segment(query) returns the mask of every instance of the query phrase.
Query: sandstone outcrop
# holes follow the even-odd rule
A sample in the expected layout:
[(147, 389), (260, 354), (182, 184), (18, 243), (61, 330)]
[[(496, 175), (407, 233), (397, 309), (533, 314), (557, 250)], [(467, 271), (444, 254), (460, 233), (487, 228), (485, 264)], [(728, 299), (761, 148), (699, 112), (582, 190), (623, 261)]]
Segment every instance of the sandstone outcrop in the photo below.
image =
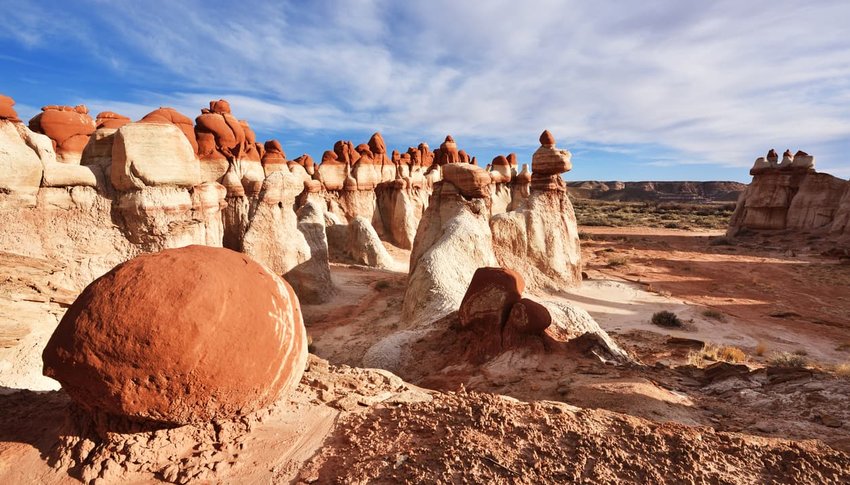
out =
[[(200, 159), (202, 176), (203, 181), (219, 181), (228, 170), (232, 162), (241, 158), (245, 148), (246, 138), (243, 126), (236, 117), (231, 114), (230, 105), (226, 100), (210, 101), (210, 109), (202, 109), (202, 114), (196, 118), (195, 133), (198, 145), (198, 154)], [(236, 174), (237, 180), (241, 180), (241, 174)]]
[(117, 130), (113, 144), (111, 172), (110, 179), (116, 190), (127, 191), (142, 189), (146, 187), (161, 186), (191, 187), (201, 182), (200, 164), (190, 144), (179, 128), (169, 123), (138, 122), (126, 125)]
[(497, 267), (481, 267), (476, 270), (459, 307), (458, 314), (460, 325), (464, 327), (469, 327), (494, 322), (501, 328), (507, 319), (513, 305), (521, 299), (525, 286), (524, 281), (520, 275), (514, 271)]
[(850, 186), (850, 182), (825, 173), (815, 172), (814, 157), (802, 151), (792, 155), (788, 149), (783, 156), (783, 161), (779, 164), (775, 150), (771, 150), (767, 157), (758, 158), (750, 172), (753, 176), (753, 180), (740, 195), (727, 232), (728, 236), (735, 236), (744, 229), (755, 230), (793, 230), (797, 232), (818, 232), (841, 234), (842, 228), (842, 200)]
[(45, 151), (37, 149), (37, 139), (42, 138), (49, 146), (50, 140), (30, 130), (20, 122), (15, 122), (10, 119), (2, 119), (0, 123), (0, 173), (4, 174), (0, 180), (0, 208), (30, 207), (36, 205), (36, 198), (41, 182), (43, 174), (43, 163), (41, 158)]
[(198, 144), (195, 132), (194, 123), (191, 118), (186, 116), (174, 109), (169, 107), (161, 107), (144, 116), (140, 121), (143, 123), (171, 123), (178, 127), (185, 136), (191, 145), (194, 152), (198, 152)]
[(489, 223), (489, 209), (484, 198), (465, 198), (452, 183), (444, 181), (436, 184), (418, 229), (411, 254), (408, 284), (404, 299), (402, 321), (411, 327), (439, 319), (458, 308), (477, 268), (499, 266), (493, 248), (492, 234)]
[(307, 361), (307, 341), (298, 299), (287, 283), (243, 254), (201, 246), (191, 246), (138, 257), (118, 266), (88, 286), (68, 310), (44, 350), (44, 374), (56, 379), (78, 405), (93, 412), (135, 420), (177, 424), (200, 423), (246, 415), (270, 404), (279, 396), (295, 390)]
[(48, 106), (42, 107), (42, 112), (37, 115), (29, 121), (29, 128), (36, 132), (47, 135), (53, 142), (54, 149), (59, 162), (79, 165), (81, 160), (83, 151), (96, 128), (95, 121), (89, 116), (87, 106), (80, 105), (75, 107), (65, 106)]
[(277, 140), (270, 140), (265, 142), (264, 147), (264, 153), (261, 159), (263, 170), (266, 177), (275, 172), (280, 171), (290, 172), (287, 164), (286, 155), (279, 141)]
[[(494, 215), (490, 222), (493, 238), (493, 247), (501, 266), (512, 269), (520, 273), (531, 288), (547, 288), (557, 290), (579, 285), (581, 281), (581, 255), (577, 224), (574, 211), (561, 175), (549, 172), (571, 166), (569, 152), (556, 149), (551, 133), (547, 131), (541, 135), (541, 143), (545, 143), (534, 155), (532, 166), (543, 167), (543, 176), (532, 170), (531, 182), (528, 199), (519, 207), (514, 210)], [(523, 180), (518, 173), (517, 182)]]
[(311, 218), (311, 222), (299, 221), (295, 211), (295, 199), (303, 191), (303, 181), (293, 174), (284, 172), (274, 172), (264, 180), (256, 209), (247, 217), (245, 233), (241, 238), (241, 250), (288, 280), (305, 301), (321, 301), (325, 294), (331, 294), (329, 270), (327, 258), (327, 241), (316, 241), (317, 250), (313, 249), (304, 233), (299, 228), (299, 224), (321, 224), (323, 232), (324, 217), (320, 214)]
[(537, 352), (544, 352), (567, 343), (581, 345), (585, 351), (595, 352), (600, 359), (621, 362), (629, 361), (629, 357), (596, 323), (587, 313), (568, 304), (536, 301), (523, 296), (524, 284), (522, 276), (513, 271), (497, 267), (484, 267), (477, 269), (457, 313), (457, 326), (460, 338), (466, 340), (464, 360), (481, 363), (511, 349), (527, 348)]
[(442, 167), (443, 179), (456, 187), (461, 194), (467, 197), (485, 197), (489, 193), (487, 189), (491, 182), (490, 174), (476, 165), (446, 162), (448, 163)]

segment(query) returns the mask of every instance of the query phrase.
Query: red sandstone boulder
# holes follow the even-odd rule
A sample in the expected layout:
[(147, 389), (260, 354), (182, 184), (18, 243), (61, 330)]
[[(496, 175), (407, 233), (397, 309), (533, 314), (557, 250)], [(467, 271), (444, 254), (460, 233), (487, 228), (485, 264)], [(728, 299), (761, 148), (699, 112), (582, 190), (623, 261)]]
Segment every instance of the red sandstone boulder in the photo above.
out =
[(174, 109), (169, 107), (161, 107), (149, 113), (142, 118), (139, 122), (154, 123), (170, 123), (176, 125), (184, 134), (192, 146), (193, 150), (198, 153), (198, 144), (195, 133), (194, 124), (191, 118), (186, 116)]
[(458, 314), (461, 326), (466, 327), (479, 326), (492, 327), (494, 332), (498, 334), (507, 319), (513, 305), (520, 300), (525, 286), (524, 280), (520, 274), (508, 269), (496, 267), (481, 267), (476, 270), (468, 288), (461, 302)]
[[(499, 183), (503, 183), (510, 182), (512, 173), (509, 159), (504, 156), (499, 155), (492, 160), (491, 165), (492, 175), (493, 171), (501, 177), (494, 177), (494, 182)], [(515, 154), (513, 154), (515, 158)]]
[(98, 113), (95, 120), (97, 129), (105, 128), (106, 129), (117, 129), (131, 122), (130, 118), (110, 111), (103, 111), (105, 112)]
[(502, 348), (506, 350), (512, 348), (532, 346), (543, 344), (546, 329), (552, 324), (552, 317), (548, 309), (543, 305), (527, 298), (523, 298), (513, 305), (501, 334)]
[(21, 122), (17, 114), (13, 107), (16, 102), (10, 97), (0, 94), (0, 120), (6, 120), (14, 122)]
[(289, 284), (243, 254), (220, 248), (192, 246), (137, 257), (118, 266), (88, 286), (67, 311), (43, 352), (44, 374), (59, 381), (71, 399), (88, 410), (137, 420), (181, 424), (206, 422), (247, 414), (266, 406), (295, 388), (300, 380), (307, 359), (307, 342), (298, 300)]
[(484, 197), (488, 194), (488, 187), (492, 181), (489, 173), (476, 165), (466, 164), (450, 163), (442, 166), (443, 174), (443, 179), (456, 187), (464, 196), (477, 198)]
[(95, 122), (88, 114), (88, 110), (83, 104), (75, 107), (65, 106), (44, 106), (41, 112), (29, 121), (29, 128), (35, 132), (47, 135), (53, 142), (58, 161), (66, 163), (79, 164), (85, 147), (96, 128)]

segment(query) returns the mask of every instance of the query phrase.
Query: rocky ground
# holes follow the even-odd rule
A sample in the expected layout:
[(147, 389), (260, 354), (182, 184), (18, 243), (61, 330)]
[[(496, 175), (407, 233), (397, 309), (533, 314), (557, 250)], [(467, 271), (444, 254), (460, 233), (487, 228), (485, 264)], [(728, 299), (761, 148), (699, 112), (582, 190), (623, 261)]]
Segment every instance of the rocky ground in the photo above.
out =
[[(72, 423), (68, 397), (40, 373), (40, 348), (75, 293), (63, 286), (61, 267), (44, 260), (3, 254), (4, 279), (0, 284), (2, 392), (0, 399), (0, 479), (6, 483), (66, 483), (73, 479), (140, 482), (158, 479), (182, 482), (195, 479), (269, 483), (431, 482), (726, 483), (845, 483), (850, 475), (850, 378), (844, 365), (850, 358), (850, 301), (844, 291), (850, 281), (850, 266), (801, 241), (747, 240), (730, 246), (720, 241), (719, 233), (631, 228), (582, 228), (586, 280), (581, 290), (543, 297), (578, 302), (637, 360), (630, 365), (605, 364), (580, 344), (546, 352), (512, 351), (484, 364), (465, 363), (450, 317), (414, 343), (407, 365), (391, 373), (360, 368), (371, 344), (398, 331), (406, 274), (399, 271), (409, 253), (388, 247), (399, 266), (394, 272), (333, 263), (331, 272), (339, 292), (326, 304), (302, 306), (314, 355), (297, 392), (265, 413), (232, 423), (104, 435)], [(685, 322), (682, 328), (666, 329), (649, 323), (654, 312), (673, 310)], [(703, 350), (704, 344), (739, 348), (744, 357), (719, 359)], [(17, 391), (25, 387), (46, 392)]]

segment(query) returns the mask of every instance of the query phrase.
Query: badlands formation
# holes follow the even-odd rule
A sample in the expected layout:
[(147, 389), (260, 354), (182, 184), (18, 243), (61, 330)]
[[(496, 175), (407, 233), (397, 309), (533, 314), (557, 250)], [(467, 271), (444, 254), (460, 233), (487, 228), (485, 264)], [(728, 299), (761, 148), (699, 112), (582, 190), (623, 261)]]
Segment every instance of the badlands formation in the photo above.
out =
[[(16, 116), (13, 99), (0, 95), (0, 259), (4, 267), (0, 330), (0, 476), (2, 483), (364, 483), (554, 483), (846, 483), (850, 477), (850, 432), (845, 424), (850, 387), (809, 369), (734, 364), (720, 360), (709, 365), (674, 365), (672, 354), (660, 359), (606, 329), (613, 319), (587, 310), (608, 302), (590, 295), (604, 285), (644, 296), (621, 281), (598, 281), (579, 231), (563, 174), (572, 169), (572, 155), (544, 130), (529, 165), (513, 154), (497, 157), (484, 169), (448, 135), (435, 151), (425, 143), (392, 152), (379, 132), (360, 145), (341, 139), (317, 161), (305, 154), (290, 160), (278, 140), (258, 141), (248, 122), (237, 118), (227, 100), (212, 101), (194, 120), (168, 107), (158, 108), (136, 122), (112, 111), (91, 116), (85, 106), (46, 106), (27, 125)], [(812, 158), (798, 152), (789, 165), (762, 163), (742, 197), (730, 231), (798, 228), (846, 238), (849, 195), (824, 194), (848, 183), (813, 172)], [(769, 420), (797, 398), (800, 379), (813, 386), (818, 412), (783, 415), (789, 424), (752, 426), (733, 411)], [(669, 340), (680, 348), (702, 342), (674, 334)]]

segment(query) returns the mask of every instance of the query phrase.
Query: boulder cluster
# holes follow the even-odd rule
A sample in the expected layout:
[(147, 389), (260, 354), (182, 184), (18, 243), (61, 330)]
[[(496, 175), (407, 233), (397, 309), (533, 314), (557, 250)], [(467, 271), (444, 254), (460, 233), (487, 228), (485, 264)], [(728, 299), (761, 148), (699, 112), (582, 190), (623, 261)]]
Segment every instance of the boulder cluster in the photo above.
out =
[(850, 182), (815, 170), (815, 158), (801, 150), (793, 154), (787, 149), (780, 160), (776, 151), (771, 149), (765, 157), (758, 158), (750, 172), (754, 178), (739, 198), (736, 209), (730, 221), (728, 235), (733, 236), (740, 234), (742, 230), (789, 230), (815, 233), (850, 241)]
[(496, 267), (483, 267), (477, 269), (459, 306), (458, 319), (461, 328), (476, 335), (468, 349), (469, 356), (475, 360), (482, 360), (506, 350), (525, 345), (543, 346), (545, 342), (545, 331), (552, 323), (552, 317), (544, 306), (530, 299), (521, 297), (526, 285), (520, 274), (512, 270)]

